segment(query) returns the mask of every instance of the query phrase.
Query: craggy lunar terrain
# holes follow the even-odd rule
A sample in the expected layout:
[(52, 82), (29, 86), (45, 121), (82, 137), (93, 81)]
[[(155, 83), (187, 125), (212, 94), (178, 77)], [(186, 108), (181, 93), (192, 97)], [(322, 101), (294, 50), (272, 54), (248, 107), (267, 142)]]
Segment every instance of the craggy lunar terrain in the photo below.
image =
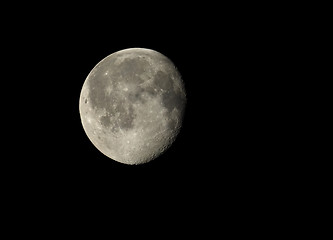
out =
[(138, 48), (132, 48), (116, 52), (108, 56), (99, 62), (89, 74), (84, 83), (81, 91), (79, 109), (83, 127), (88, 137), (98, 150), (113, 160), (127, 164), (140, 164), (148, 162), (154, 159), (166, 150), (174, 141), (181, 127), (186, 100), (186, 96), (183, 82), (179, 73), (172, 62), (165, 56), (153, 50)]

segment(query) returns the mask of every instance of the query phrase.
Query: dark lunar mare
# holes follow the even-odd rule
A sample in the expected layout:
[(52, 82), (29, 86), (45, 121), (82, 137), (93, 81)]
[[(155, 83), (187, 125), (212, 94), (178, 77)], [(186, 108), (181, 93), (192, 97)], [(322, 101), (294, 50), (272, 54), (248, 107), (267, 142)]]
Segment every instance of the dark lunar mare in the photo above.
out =
[[(133, 84), (138, 85), (144, 81), (138, 75), (144, 72), (148, 62), (144, 60), (130, 59), (126, 59), (120, 64), (116, 66), (114, 59), (109, 59), (103, 60), (94, 73), (93, 77), (89, 79), (89, 97), (91, 105), (94, 109), (106, 112), (100, 119), (101, 124), (106, 128), (111, 127), (111, 131), (116, 131), (120, 128), (125, 130), (133, 128), (133, 122), (135, 118), (135, 113), (133, 107), (124, 97), (124, 95), (120, 94), (121, 91), (118, 87), (118, 83), (123, 82), (126, 84)], [(106, 90), (110, 85), (114, 90), (108, 94)], [(115, 116), (118, 113), (117, 121), (111, 121), (111, 117)], [(134, 98), (140, 99), (140, 92)]]
[[(168, 74), (162, 71), (158, 71), (154, 77), (152, 86), (141, 87), (140, 84), (145, 81), (139, 76), (149, 70), (150, 66), (148, 61), (141, 57), (124, 59), (118, 66), (115, 62), (116, 57), (114, 58), (110, 57), (100, 63), (94, 72), (88, 83), (89, 89), (89, 97), (91, 105), (95, 110), (105, 111), (105, 114), (99, 118), (101, 123), (106, 128), (110, 127), (112, 131), (116, 131), (120, 128), (124, 130), (133, 128), (133, 122), (135, 118), (135, 114), (132, 103), (145, 103), (147, 99), (142, 96), (146, 94), (154, 97), (158, 94), (162, 93), (162, 104), (170, 113), (175, 107), (182, 113), (184, 105), (185, 98), (180, 91), (176, 92), (174, 89), (174, 83), (171, 76), (175, 76), (174, 71), (172, 74)], [(125, 94), (119, 94), (123, 91), (118, 87), (118, 83), (130, 84), (135, 86), (135, 91), (127, 93), (128, 99), (124, 99)], [(176, 125), (175, 120), (169, 120), (169, 129), (174, 129)], [(118, 112), (119, 116), (116, 121), (111, 122), (111, 117), (116, 115)], [(111, 93), (107, 93), (106, 90), (111, 85), (113, 90)], [(164, 64), (171, 64), (165, 60)]]
[(162, 90), (163, 90), (162, 97), (163, 106), (170, 112), (175, 108), (176, 108), (181, 112), (183, 112), (184, 102), (185, 104), (185, 98), (181, 93), (180, 91), (176, 92), (174, 89), (174, 83), (172, 79), (170, 74), (167, 74), (161, 71), (159, 71), (156, 75), (154, 79), (154, 84)]

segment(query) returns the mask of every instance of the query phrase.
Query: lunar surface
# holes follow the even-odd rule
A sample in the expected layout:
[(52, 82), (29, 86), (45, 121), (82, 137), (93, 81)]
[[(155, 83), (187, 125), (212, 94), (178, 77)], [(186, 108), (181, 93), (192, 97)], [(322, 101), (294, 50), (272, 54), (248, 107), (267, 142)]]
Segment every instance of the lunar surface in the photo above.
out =
[(142, 164), (153, 160), (169, 148), (176, 138), (181, 128), (186, 102), (186, 95), (184, 85), (180, 74), (173, 63), (167, 57), (156, 51), (142, 48), (130, 48), (113, 53), (102, 60), (94, 67), (85, 80), (80, 95), (79, 108), (82, 125), (89, 139), (98, 150), (111, 159), (126, 164)]

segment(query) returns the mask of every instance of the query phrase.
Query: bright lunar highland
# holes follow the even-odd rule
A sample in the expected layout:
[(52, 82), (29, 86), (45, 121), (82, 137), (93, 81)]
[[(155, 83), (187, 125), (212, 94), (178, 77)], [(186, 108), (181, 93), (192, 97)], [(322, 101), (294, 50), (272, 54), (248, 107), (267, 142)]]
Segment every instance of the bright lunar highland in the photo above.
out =
[(131, 48), (116, 52), (104, 58), (91, 70), (84, 83), (81, 91), (79, 103), (79, 110), (82, 124), (86, 134), (95, 147), (106, 156), (118, 162), (129, 164), (142, 164), (153, 160), (169, 148), (176, 138), (181, 129), (186, 102), (186, 95), (184, 85), (180, 74), (173, 63), (167, 57), (156, 51), (142, 48)]

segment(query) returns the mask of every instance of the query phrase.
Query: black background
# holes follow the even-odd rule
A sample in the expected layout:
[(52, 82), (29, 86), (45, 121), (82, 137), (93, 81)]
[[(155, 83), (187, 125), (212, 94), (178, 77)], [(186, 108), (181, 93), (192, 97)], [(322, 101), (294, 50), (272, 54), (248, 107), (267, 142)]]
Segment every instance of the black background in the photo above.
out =
[[(138, 211), (142, 214), (185, 216), (186, 221), (195, 222), (199, 213), (204, 215), (248, 211), (260, 208), (278, 197), (279, 185), (283, 180), (278, 171), (286, 166), (280, 148), (287, 147), (276, 138), (285, 120), (279, 114), (275, 96), (284, 79), (279, 77), (281, 64), (279, 56), (283, 55), (285, 38), (279, 35), (279, 26), (271, 16), (273, 9), (262, 12), (249, 11), (248, 6), (191, 5), (183, 7), (178, 5), (166, 6), (132, 6), (124, 7), (101, 5), (86, 10), (76, 7), (49, 7), (45, 10), (21, 19), (8, 29), (7, 41), (14, 44), (11, 63), (14, 67), (12, 76), (19, 76), (22, 81), (16, 88), (24, 100), (17, 108), (11, 108), (13, 115), (18, 112), (24, 116), (24, 124), (13, 118), (12, 123), (19, 123), (20, 144), (14, 136), (15, 147), (7, 162), (11, 165), (3, 170), (10, 176), (6, 180), (11, 190), (21, 198), (28, 199), (36, 206), (43, 206), (49, 211), (82, 216), (88, 211), (116, 212), (131, 209), (131, 213)], [(183, 127), (177, 139), (168, 151), (150, 163), (137, 166), (125, 165), (111, 160), (98, 151), (88, 139), (81, 124), (78, 105), (81, 88), (85, 79), (91, 70), (101, 59), (114, 52), (131, 47), (151, 48), (171, 58), (182, 75), (187, 93), (187, 104)]]

